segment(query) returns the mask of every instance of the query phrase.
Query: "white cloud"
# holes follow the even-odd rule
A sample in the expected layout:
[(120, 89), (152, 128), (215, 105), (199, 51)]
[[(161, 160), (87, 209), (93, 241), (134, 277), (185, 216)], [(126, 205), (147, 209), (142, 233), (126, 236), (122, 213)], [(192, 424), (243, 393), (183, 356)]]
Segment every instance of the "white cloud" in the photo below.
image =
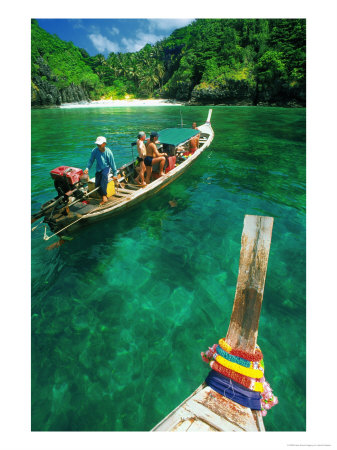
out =
[(133, 52), (138, 51), (143, 48), (146, 44), (153, 44), (162, 39), (165, 36), (150, 33), (138, 32), (137, 33), (137, 37), (133, 39), (127, 38), (122, 38), (121, 42), (124, 46), (125, 47), (125, 51), (129, 52)]
[(122, 38), (121, 41), (121, 43), (124, 47), (123, 51), (130, 52), (138, 51), (141, 47), (140, 48), (137, 44), (137, 40), (133, 39)]
[[(168, 36), (173, 30), (190, 24), (195, 19), (147, 19), (138, 24), (138, 30), (134, 30), (134, 37), (123, 37), (124, 32), (121, 36), (120, 33), (120, 29), (114, 26), (106, 29), (106, 33), (115, 37), (112, 41), (110, 40), (101, 33), (97, 27), (93, 26), (91, 27), (89, 37), (91, 41), (99, 53), (109, 52), (136, 52), (142, 49), (147, 44), (154, 44)], [(116, 40), (118, 35), (118, 43)]]
[(96, 35), (100, 34), (100, 28), (96, 25), (91, 25), (88, 27), (88, 31), (89, 31), (93, 34), (98, 34)]
[(148, 19), (149, 25), (149, 30), (152, 32), (156, 30), (166, 31), (166, 32), (175, 30), (175, 29), (183, 27), (191, 23), (194, 19)]
[(143, 42), (136, 39), (134, 39), (122, 38), (121, 43), (123, 44), (125, 52), (135, 52), (141, 49), (146, 43), (144, 44)]
[(113, 35), (117, 35), (121, 32), (120, 31), (118, 28), (114, 27), (111, 27), (113, 28), (108, 29), (108, 31), (111, 35), (115, 36)]
[(99, 53), (103, 53), (105, 50), (109, 52), (118, 52), (121, 50), (120, 49), (118, 44), (111, 41), (104, 36), (100, 34), (90, 34), (89, 37), (91, 41)]
[(123, 38), (121, 42), (125, 47), (126, 51), (131, 52), (139, 51), (142, 48), (147, 44), (154, 44), (159, 41), (163, 39), (172, 33), (175, 29), (180, 28), (187, 25), (191, 23), (194, 19), (148, 19), (145, 21), (143, 21), (136, 33), (136, 38)]
[(85, 29), (85, 27), (83, 23), (82, 19), (68, 19), (68, 22), (72, 24), (74, 29)]

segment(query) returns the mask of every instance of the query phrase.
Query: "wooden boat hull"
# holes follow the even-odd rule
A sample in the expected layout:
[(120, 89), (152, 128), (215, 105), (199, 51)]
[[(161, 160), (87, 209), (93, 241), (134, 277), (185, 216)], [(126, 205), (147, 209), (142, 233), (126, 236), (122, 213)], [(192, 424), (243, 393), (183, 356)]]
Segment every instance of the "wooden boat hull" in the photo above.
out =
[(186, 432), (199, 431), (223, 431), (234, 432), (265, 431), (264, 425), (260, 411), (253, 411), (249, 408), (242, 406), (219, 394), (204, 383), (195, 391), (182, 403), (150, 431), (160, 431)]

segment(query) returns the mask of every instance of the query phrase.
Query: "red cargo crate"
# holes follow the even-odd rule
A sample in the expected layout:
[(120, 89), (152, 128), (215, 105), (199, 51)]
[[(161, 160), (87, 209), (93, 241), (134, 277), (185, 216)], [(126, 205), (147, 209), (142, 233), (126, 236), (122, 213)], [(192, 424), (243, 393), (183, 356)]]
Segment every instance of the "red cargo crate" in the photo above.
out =
[(171, 156), (169, 157), (168, 158), (168, 165), (165, 170), (165, 174), (166, 173), (175, 168), (176, 160), (176, 156)]
[(79, 182), (80, 178), (83, 174), (83, 170), (82, 169), (66, 166), (61, 166), (54, 169), (50, 172), (52, 178), (55, 179), (66, 176), (68, 178), (68, 182), (73, 185), (78, 182)]

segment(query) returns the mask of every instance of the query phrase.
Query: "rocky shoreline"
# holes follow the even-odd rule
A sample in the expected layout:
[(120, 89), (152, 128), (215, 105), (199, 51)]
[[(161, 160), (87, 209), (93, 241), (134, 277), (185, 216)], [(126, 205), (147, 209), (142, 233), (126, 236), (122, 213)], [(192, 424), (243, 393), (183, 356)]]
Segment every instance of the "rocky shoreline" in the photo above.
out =
[(268, 89), (261, 90), (258, 84), (254, 83), (249, 83), (245, 80), (230, 80), (224, 86), (215, 82), (211, 85), (207, 85), (203, 84), (195, 86), (191, 93), (190, 99), (187, 104), (196, 105), (211, 105), (234, 106), (268, 106), (291, 107), (306, 107), (306, 94), (305, 89), (285, 86), (278, 83)]
[(225, 102), (227, 101), (217, 102), (211, 101), (207, 102), (191, 101), (178, 101), (174, 99), (144, 99), (122, 100), (92, 100), (85, 98), (81, 100), (62, 102), (58, 104), (32, 104), (31, 109), (48, 109), (61, 108), (84, 107), (118, 107), (151, 106), (232, 106), (247, 106), (270, 107), (302, 108), (306, 105), (294, 100), (275, 102), (258, 102), (256, 105), (249, 101), (233, 101)]
[(83, 87), (73, 84), (73, 83), (63, 88), (59, 88), (55, 85), (60, 80), (54, 75), (53, 75), (50, 67), (40, 55), (36, 62), (39, 68), (37, 74), (32, 77), (31, 84), (31, 107), (52, 107), (61, 105), (63, 103), (70, 103), (84, 101), (90, 101), (89, 95)]
[(59, 106), (63, 103), (71, 103), (85, 101), (90, 101), (88, 93), (80, 86), (72, 84), (62, 89), (59, 89), (54, 85), (38, 76), (37, 76), (32, 80), (31, 87), (31, 105), (33, 108), (40, 107), (55, 107)]
[[(225, 84), (220, 84), (215, 80), (211, 85), (203, 83), (196, 86), (191, 90), (192, 86), (181, 86), (180, 90), (176, 92), (175, 99), (169, 98), (173, 96), (166, 92), (159, 93), (163, 99), (159, 100), (133, 100), (139, 102), (150, 101), (160, 104), (175, 104), (196, 105), (256, 106), (305, 107), (305, 103), (306, 94), (305, 89), (291, 88), (276, 83), (268, 90), (261, 90), (257, 84), (243, 80), (230, 80)], [(84, 103), (92, 103), (88, 93), (84, 87), (78, 85), (72, 84), (63, 88), (57, 87), (57, 83), (60, 87), (60, 81), (52, 72), (49, 66), (41, 56), (37, 59), (38, 71), (32, 78), (31, 83), (31, 108), (44, 108), (59, 107), (65, 104)], [(126, 100), (117, 100), (114, 102), (133, 102)]]
[[(175, 99), (169, 98), (169, 95), (161, 95), (162, 99), (115, 100), (113, 106), (117, 106), (117, 102), (129, 105), (141, 102), (149, 105), (160, 104), (179, 104), (200, 106), (207, 105), (240, 106), (270, 106), (293, 107), (297, 108), (306, 106), (306, 94), (305, 89), (290, 88), (280, 85), (276, 85), (268, 90), (260, 90), (256, 84), (247, 82), (242, 80), (230, 80), (232, 81), (222, 85), (215, 81), (212, 85), (201, 84), (196, 86), (190, 91), (190, 87), (182, 88), (177, 94)], [(97, 102), (90, 99), (89, 94), (86, 89), (73, 83), (63, 88), (57, 87), (60, 81), (52, 72), (49, 66), (45, 62), (42, 57), (39, 57), (37, 62), (39, 67), (38, 73), (34, 75), (31, 81), (31, 108), (53, 108), (68, 104), (80, 103), (91, 104)], [(106, 100), (99, 100), (98, 102), (103, 102)]]
[(120, 100), (110, 101), (102, 100), (90, 101), (92, 100), (85, 101), (62, 103), (59, 105), (51, 104), (53, 105), (32, 105), (30, 109), (54, 109), (58, 108), (89, 107), (122, 107), (147, 106), (151, 107), (156, 106), (246, 106), (269, 107), (301, 108), (306, 106), (294, 101), (286, 103), (265, 103), (261, 102), (255, 105), (251, 103), (240, 102), (234, 103), (215, 103), (183, 102), (160, 100), (155, 101), (148, 99), (141, 100), (136, 98), (134, 103), (128, 100)]
[(262, 102), (262, 101), (255, 103), (246, 101), (240, 101), (218, 102), (196, 102), (194, 101), (184, 102), (185, 105), (192, 106), (248, 106), (271, 107), (275, 107), (298, 108), (304, 108), (307, 106), (301, 102), (294, 100), (290, 100), (286, 101), (278, 100), (280, 101), (268, 102)]
[(255, 104), (249, 101), (222, 101), (217, 102), (211, 101), (207, 102), (191, 101), (178, 101), (174, 99), (145, 99), (123, 100), (91, 100), (87, 98), (83, 98), (82, 100), (67, 101), (56, 104), (49, 103), (45, 104), (32, 104), (31, 109), (49, 109), (60, 108), (83, 107), (111, 107), (158, 106), (239, 106), (248, 106), (271, 107), (302, 108), (306, 105), (294, 100), (273, 102), (259, 102)]

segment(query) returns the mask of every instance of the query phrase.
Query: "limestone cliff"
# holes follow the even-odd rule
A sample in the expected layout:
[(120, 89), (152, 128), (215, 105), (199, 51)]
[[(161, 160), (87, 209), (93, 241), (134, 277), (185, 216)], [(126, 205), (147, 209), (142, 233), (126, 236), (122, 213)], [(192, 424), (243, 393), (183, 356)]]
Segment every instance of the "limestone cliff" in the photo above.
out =
[(58, 78), (52, 74), (50, 67), (45, 62), (41, 56), (38, 60), (39, 69), (37, 74), (32, 77), (31, 84), (31, 106), (35, 107), (52, 106), (57, 106), (63, 103), (70, 103), (84, 101), (90, 101), (88, 93), (84, 90), (82, 86), (78, 86), (73, 83), (63, 88), (57, 87)]

